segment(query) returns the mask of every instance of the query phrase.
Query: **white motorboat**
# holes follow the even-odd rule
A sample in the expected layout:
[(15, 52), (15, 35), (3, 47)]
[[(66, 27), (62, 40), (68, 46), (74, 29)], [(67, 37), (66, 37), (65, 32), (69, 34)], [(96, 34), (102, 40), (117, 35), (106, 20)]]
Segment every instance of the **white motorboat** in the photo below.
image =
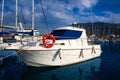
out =
[(46, 34), (41, 41), (31, 42), (28, 43), (28, 44), (20, 46), (10, 46), (5, 49), (10, 50), (16, 50), (25, 63), (29, 66), (41, 67), (50, 66), (61, 66), (68, 65), (81, 62), (95, 58), (100, 56), (101, 54), (101, 49), (100, 45), (89, 45), (87, 39), (86, 30), (84, 29), (74, 27), (70, 26), (66, 26), (68, 27), (61, 27), (56, 29), (51, 32), (51, 34)]

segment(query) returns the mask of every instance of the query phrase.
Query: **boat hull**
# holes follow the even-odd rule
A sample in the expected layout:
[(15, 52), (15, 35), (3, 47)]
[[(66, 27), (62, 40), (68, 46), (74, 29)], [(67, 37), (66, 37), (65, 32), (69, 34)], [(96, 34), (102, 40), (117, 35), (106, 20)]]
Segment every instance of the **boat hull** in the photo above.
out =
[(54, 66), (61, 66), (68, 65), (81, 62), (91, 59), (98, 57), (101, 55), (101, 51), (100, 47), (98, 47), (94, 49), (91, 47), (86, 48), (72, 49), (63, 49), (61, 48), (55, 49), (39, 50), (23, 50), (18, 52), (18, 53), (26, 64), (29, 66), (41, 67)]

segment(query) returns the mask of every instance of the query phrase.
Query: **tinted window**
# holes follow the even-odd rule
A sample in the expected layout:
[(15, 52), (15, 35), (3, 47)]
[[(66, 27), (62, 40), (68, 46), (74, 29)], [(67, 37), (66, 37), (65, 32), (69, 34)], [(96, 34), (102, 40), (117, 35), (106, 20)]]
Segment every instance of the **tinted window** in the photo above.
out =
[(82, 33), (82, 31), (68, 30), (54, 30), (51, 34), (55, 36), (57, 40), (60, 39), (76, 39), (80, 37)]

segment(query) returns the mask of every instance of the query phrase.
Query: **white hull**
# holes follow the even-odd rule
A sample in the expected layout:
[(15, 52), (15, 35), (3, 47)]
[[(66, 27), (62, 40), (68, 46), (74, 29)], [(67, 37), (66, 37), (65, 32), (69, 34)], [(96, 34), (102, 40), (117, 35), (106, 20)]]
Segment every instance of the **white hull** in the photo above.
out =
[(18, 53), (22, 58), (25, 63), (29, 66), (43, 67), (46, 66), (61, 66), (68, 65), (81, 62), (91, 59), (95, 58), (100, 56), (101, 52), (101, 50), (99, 46), (95, 49), (95, 53), (93, 50), (92, 52), (92, 46), (88, 46), (88, 48), (82, 48), (83, 50), (82, 52), (80, 48), (79, 49), (75, 48), (77, 49), (73, 48), (75, 49), (57, 49), (41, 50), (34, 50), (36, 51), (32, 50), (23, 50)]

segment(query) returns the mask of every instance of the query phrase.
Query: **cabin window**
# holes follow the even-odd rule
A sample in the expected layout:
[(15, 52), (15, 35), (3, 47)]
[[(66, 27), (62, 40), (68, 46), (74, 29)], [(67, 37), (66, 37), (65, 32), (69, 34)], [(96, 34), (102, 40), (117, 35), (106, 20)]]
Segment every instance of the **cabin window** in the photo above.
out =
[(55, 36), (57, 40), (64, 39), (75, 39), (80, 38), (80, 37), (82, 33), (82, 31), (70, 30), (52, 30), (54, 31), (50, 33)]

